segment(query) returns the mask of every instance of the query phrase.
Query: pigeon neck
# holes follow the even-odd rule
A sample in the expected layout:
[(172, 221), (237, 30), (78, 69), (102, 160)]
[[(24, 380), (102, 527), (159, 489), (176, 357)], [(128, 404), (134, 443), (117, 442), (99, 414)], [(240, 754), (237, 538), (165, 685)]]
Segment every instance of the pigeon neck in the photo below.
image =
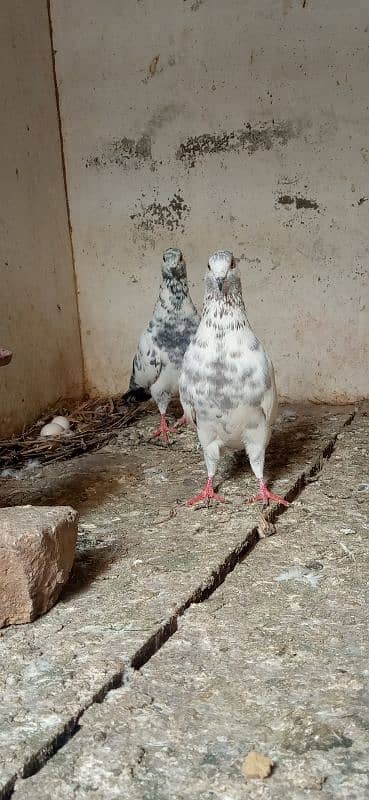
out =
[(188, 294), (188, 287), (187, 282), (173, 277), (164, 277), (160, 288), (159, 297), (159, 303), (166, 308), (172, 306), (177, 306), (181, 305), (183, 301)]
[(208, 286), (205, 294), (202, 318), (208, 328), (237, 330), (250, 328), (240, 286), (234, 285), (228, 289), (227, 293), (221, 294), (212, 287)]

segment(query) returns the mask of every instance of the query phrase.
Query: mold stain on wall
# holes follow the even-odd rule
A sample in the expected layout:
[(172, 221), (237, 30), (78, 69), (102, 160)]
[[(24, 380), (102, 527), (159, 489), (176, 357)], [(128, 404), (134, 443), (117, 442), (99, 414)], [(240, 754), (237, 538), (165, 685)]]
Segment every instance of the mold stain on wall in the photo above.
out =
[[(190, 6), (192, 12), (193, 11), (198, 11), (201, 5), (203, 4), (204, 0), (193, 0), (193, 1)], [(187, 0), (183, 0), (183, 2), (187, 2)]]
[(297, 196), (293, 197), (289, 195), (283, 195), (278, 198), (278, 203), (281, 205), (288, 206), (295, 205), (297, 210), (306, 209), (318, 210), (319, 206), (317, 202), (313, 200), (306, 198)]
[(239, 152), (244, 150), (251, 155), (260, 150), (270, 150), (275, 146), (286, 145), (289, 141), (297, 136), (297, 128), (288, 121), (282, 121), (275, 123), (267, 123), (254, 127), (249, 122), (241, 129), (216, 133), (206, 133), (188, 138), (180, 144), (176, 154), (177, 159), (183, 162), (190, 168), (194, 167), (198, 159), (208, 155), (230, 152)]
[(151, 142), (150, 136), (145, 133), (136, 140), (126, 137), (114, 140), (106, 147), (105, 151), (98, 154), (89, 156), (85, 163), (86, 168), (93, 167), (99, 169), (114, 165), (125, 169), (130, 167), (139, 168), (144, 163), (148, 161), (152, 161)]
[(142, 206), (141, 210), (130, 215), (131, 220), (134, 222), (138, 236), (144, 241), (148, 241), (152, 242), (152, 238), (148, 234), (153, 233), (158, 226), (166, 229), (171, 232), (176, 231), (184, 232), (184, 222), (190, 212), (190, 208), (185, 202), (179, 190), (178, 190), (168, 202), (166, 205), (155, 201), (146, 206)]
[(125, 169), (132, 168), (138, 169), (149, 162), (151, 170), (155, 170), (156, 163), (152, 156), (152, 141), (166, 125), (170, 124), (181, 110), (182, 106), (173, 103), (162, 105), (152, 114), (144, 127), (141, 135), (135, 139), (125, 136), (114, 139), (100, 148), (100, 152), (88, 156), (85, 162), (85, 168), (105, 169), (114, 166)]

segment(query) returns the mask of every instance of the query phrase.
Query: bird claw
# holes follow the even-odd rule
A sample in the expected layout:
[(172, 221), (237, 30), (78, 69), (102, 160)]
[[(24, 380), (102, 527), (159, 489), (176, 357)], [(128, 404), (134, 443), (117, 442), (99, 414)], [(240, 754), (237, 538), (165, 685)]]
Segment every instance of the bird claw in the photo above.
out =
[(150, 439), (154, 439), (159, 438), (162, 436), (166, 445), (171, 444), (169, 433), (176, 433), (179, 427), (188, 423), (184, 414), (172, 427), (168, 426), (165, 415), (161, 415), (161, 422), (159, 428), (157, 429), (151, 434)]
[(185, 415), (181, 415), (183, 416), (179, 420), (178, 419), (174, 425), (170, 430), (173, 432), (174, 432), (179, 428), (183, 426), (186, 426), (188, 423), (186, 418)]
[(222, 503), (226, 502), (224, 497), (220, 496), (214, 491), (212, 479), (209, 478), (206, 485), (204, 489), (201, 493), (187, 501), (187, 506), (191, 506), (195, 505), (200, 502), (207, 500), (208, 502), (208, 507), (210, 504), (210, 500), (215, 500)]
[(250, 498), (247, 502), (250, 503), (258, 502), (260, 501), (267, 504), (272, 501), (287, 507), (291, 504), (280, 496), (271, 492), (265, 484), (261, 482), (260, 485), (260, 490), (258, 494)]
[(169, 437), (167, 432), (164, 432), (160, 430), (156, 430), (150, 437), (150, 440), (157, 440), (161, 437), (166, 445), (168, 446), (172, 443)]
[(166, 445), (170, 445), (169, 433), (173, 430), (169, 427), (168, 427), (165, 415), (161, 415), (161, 420), (159, 428), (157, 429), (151, 434), (150, 439), (157, 439), (162, 436), (164, 441)]

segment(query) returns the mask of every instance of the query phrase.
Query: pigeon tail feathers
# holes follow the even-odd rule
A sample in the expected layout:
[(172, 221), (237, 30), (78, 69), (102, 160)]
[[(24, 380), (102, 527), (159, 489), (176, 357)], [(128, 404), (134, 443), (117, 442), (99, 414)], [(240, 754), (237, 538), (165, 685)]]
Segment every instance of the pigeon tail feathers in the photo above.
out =
[(147, 401), (151, 398), (151, 394), (145, 389), (141, 387), (136, 387), (128, 390), (122, 397), (123, 402), (128, 404), (137, 403), (141, 403)]

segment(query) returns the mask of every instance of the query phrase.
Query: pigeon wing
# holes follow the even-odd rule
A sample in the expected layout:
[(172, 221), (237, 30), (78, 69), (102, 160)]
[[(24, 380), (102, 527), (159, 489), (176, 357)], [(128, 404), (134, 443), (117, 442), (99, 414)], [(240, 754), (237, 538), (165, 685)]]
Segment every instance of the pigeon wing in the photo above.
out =
[(186, 419), (196, 425), (197, 421), (196, 416), (196, 407), (197, 383), (196, 381), (198, 364), (196, 362), (196, 356), (197, 352), (196, 347), (191, 341), (184, 356), (181, 375), (179, 381), (179, 391), (180, 399)]
[(264, 372), (265, 378), (265, 390), (261, 400), (261, 408), (264, 414), (268, 427), (272, 426), (277, 413), (277, 395), (273, 365), (269, 357), (265, 352), (266, 360), (266, 369)]
[(133, 360), (132, 371), (129, 387), (132, 392), (138, 389), (145, 389), (149, 390), (152, 385), (157, 379), (160, 374), (162, 366), (160, 354), (153, 341), (151, 330), (148, 328), (141, 336), (136, 354)]

